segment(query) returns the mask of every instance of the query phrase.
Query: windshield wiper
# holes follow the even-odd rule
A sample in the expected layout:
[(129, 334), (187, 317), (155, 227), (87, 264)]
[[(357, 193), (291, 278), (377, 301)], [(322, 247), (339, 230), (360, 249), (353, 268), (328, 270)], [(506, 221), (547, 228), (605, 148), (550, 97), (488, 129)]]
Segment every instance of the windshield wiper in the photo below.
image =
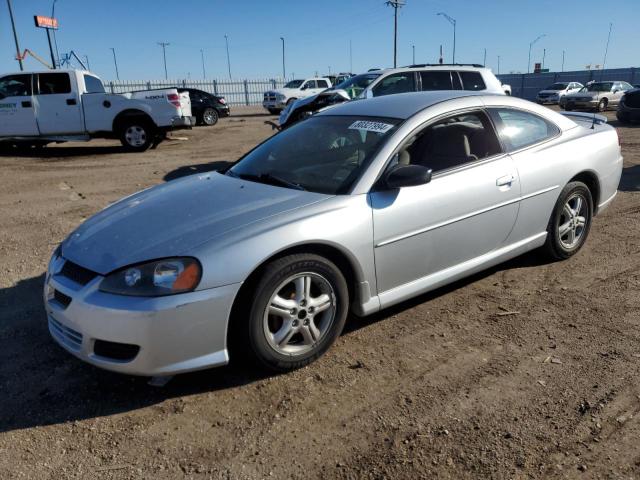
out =
[(270, 173), (263, 173), (258, 175), (254, 174), (238, 174), (229, 170), (228, 174), (237, 178), (245, 180), (285, 187), (303, 191), (307, 191), (304, 187), (299, 184), (292, 182)]

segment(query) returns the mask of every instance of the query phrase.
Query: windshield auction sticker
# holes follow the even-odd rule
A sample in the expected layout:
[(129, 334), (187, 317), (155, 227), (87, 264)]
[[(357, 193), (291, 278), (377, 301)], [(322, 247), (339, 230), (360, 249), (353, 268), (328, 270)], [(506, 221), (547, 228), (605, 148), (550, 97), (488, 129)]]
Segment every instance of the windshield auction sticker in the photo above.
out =
[(374, 132), (379, 133), (384, 133), (393, 128), (392, 124), (364, 120), (355, 121), (355, 122), (347, 128), (351, 129), (362, 130)]

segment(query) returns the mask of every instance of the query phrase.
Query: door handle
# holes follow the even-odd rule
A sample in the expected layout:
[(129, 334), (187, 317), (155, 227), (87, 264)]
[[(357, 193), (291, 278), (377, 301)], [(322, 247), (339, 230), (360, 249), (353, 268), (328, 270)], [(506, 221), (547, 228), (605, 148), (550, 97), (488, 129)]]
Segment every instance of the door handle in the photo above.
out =
[(21, 104), (22, 107), (25, 108), (30, 108), (32, 107), (32, 103), (29, 101), (22, 101)]
[(66, 102), (67, 105), (75, 105), (77, 104), (76, 99), (72, 98), (73, 99), (67, 99)]
[(497, 178), (496, 182), (496, 186), (510, 186), (513, 182), (515, 180), (515, 176), (511, 174)]

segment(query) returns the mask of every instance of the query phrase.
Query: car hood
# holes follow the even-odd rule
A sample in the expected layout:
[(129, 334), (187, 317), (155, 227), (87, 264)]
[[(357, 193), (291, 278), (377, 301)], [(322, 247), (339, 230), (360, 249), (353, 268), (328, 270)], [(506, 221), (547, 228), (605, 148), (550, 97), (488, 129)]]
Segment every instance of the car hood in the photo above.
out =
[(542, 90), (538, 93), (556, 94), (565, 91), (563, 90), (552, 90), (544, 89), (546, 90)]
[(298, 89), (284, 88), (277, 88), (279, 89), (274, 89), (269, 92), (270, 93), (277, 94), (281, 94), (287, 96), (291, 95), (295, 93), (296, 94), (300, 92), (300, 90)]
[(194, 248), (223, 234), (261, 220), (328, 199), (330, 195), (302, 191), (241, 180), (214, 172), (190, 176), (139, 192), (123, 199), (101, 211), (78, 227), (62, 244), (62, 255), (73, 262), (103, 275), (128, 265), (160, 258), (189, 255)]
[(595, 92), (586, 91), (582, 92), (577, 92), (571, 93), (566, 95), (566, 97), (590, 97), (594, 98), (598, 97), (600, 93), (605, 93), (603, 92)]

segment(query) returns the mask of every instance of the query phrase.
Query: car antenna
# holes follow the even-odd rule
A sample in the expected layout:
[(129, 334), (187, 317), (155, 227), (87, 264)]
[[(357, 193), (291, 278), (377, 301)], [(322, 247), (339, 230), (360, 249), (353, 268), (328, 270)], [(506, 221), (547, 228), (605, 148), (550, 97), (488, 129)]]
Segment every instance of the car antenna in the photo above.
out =
[(592, 130), (595, 129), (596, 119), (596, 113), (594, 113), (593, 116), (592, 120), (592, 124), (591, 128)]

